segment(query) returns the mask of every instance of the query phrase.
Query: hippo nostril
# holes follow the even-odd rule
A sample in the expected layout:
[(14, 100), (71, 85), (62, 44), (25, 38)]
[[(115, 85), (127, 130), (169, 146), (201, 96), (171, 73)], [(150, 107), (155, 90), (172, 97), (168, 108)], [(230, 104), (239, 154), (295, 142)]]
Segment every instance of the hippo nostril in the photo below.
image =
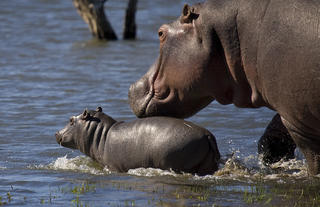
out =
[(55, 132), (55, 135), (57, 143), (61, 145), (62, 139), (62, 138), (61, 134), (57, 132), (56, 134)]

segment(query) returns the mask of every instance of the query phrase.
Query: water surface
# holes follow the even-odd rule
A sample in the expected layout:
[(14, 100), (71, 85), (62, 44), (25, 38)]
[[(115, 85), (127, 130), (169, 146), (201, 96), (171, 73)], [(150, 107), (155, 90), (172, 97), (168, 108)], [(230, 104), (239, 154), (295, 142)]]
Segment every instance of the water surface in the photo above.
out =
[(155, 169), (134, 169), (126, 173), (116, 173), (100, 166), (79, 152), (60, 147), (55, 140), (54, 133), (66, 124), (70, 116), (81, 113), (85, 108), (94, 109), (100, 105), (105, 112), (118, 120), (128, 121), (135, 119), (128, 105), (127, 95), (129, 86), (146, 72), (158, 54), (157, 30), (160, 25), (173, 20), (179, 15), (184, 2), (180, 0), (140, 0), (137, 13), (138, 37), (136, 41), (121, 41), (121, 36), (124, 13), (127, 2), (123, 0), (109, 0), (106, 5), (107, 14), (120, 40), (111, 42), (101, 42), (92, 38), (87, 26), (78, 15), (71, 1), (57, 0), (0, 0), (0, 154), (0, 206), (7, 203), (11, 206), (240, 206), (255, 205), (292, 206), (296, 204), (303, 206), (307, 202), (318, 202), (319, 183), (317, 178), (307, 178), (304, 160), (298, 152), (298, 159), (288, 162), (281, 162), (271, 167), (262, 166), (257, 156), (257, 142), (274, 112), (264, 108), (252, 110), (236, 108), (232, 105), (222, 106), (214, 102), (189, 120), (207, 128), (216, 136), (222, 157), (228, 161), (215, 175), (200, 177), (187, 174), (179, 175), (172, 172)]

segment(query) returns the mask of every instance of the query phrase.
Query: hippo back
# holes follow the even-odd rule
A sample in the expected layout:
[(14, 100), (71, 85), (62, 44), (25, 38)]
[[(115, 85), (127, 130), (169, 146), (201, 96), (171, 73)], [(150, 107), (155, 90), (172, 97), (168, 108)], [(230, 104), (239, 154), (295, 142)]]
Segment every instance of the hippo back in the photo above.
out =
[(121, 171), (126, 171), (130, 169), (141, 167), (148, 167), (172, 169), (186, 172), (199, 171), (194, 167), (199, 167), (201, 164), (199, 160), (203, 160), (209, 153), (214, 159), (211, 166), (216, 171), (218, 161), (220, 157), (215, 138), (209, 131), (190, 122), (179, 119), (164, 117), (151, 117), (149, 118), (139, 119), (135, 121), (126, 123), (118, 123), (112, 126), (109, 131), (106, 145), (110, 146), (105, 149), (104, 158), (109, 167)]

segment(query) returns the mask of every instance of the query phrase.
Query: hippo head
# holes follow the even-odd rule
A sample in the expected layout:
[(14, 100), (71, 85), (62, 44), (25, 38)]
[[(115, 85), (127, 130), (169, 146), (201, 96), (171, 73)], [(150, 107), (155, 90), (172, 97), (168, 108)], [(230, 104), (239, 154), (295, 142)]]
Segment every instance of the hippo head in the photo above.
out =
[(88, 153), (90, 146), (95, 135), (101, 133), (94, 133), (98, 130), (102, 130), (101, 131), (105, 128), (110, 128), (116, 121), (102, 112), (102, 107), (97, 107), (96, 111), (88, 110), (87, 109), (81, 114), (77, 116), (72, 116), (70, 119), (68, 124), (62, 129), (56, 133), (56, 141), (62, 146), (73, 149), (78, 149), (84, 153)]
[(226, 66), (220, 42), (216, 34), (214, 29), (208, 27), (209, 23), (204, 20), (205, 15), (201, 4), (197, 4), (192, 7), (185, 5), (179, 19), (170, 24), (166, 24), (161, 26), (158, 32), (160, 43), (160, 54), (155, 62), (144, 76), (130, 87), (129, 92), (129, 99), (131, 107), (136, 116), (141, 117), (160, 115), (184, 118), (194, 114), (206, 106), (215, 99), (224, 104), (232, 103), (229, 96), (229, 86), (226, 80), (227, 76)]

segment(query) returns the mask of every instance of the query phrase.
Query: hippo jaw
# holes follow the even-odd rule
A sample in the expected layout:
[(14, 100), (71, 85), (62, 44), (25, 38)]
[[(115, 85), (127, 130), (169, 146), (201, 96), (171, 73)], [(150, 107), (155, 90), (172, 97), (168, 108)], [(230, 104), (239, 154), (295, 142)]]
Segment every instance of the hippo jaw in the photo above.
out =
[(199, 98), (196, 102), (190, 101), (190, 102), (183, 100), (179, 99), (179, 91), (175, 89), (168, 89), (163, 97), (157, 97), (153, 89), (145, 90), (148, 86), (148, 82), (143, 77), (142, 79), (131, 85), (129, 91), (129, 97), (130, 105), (132, 109), (136, 116), (140, 118), (144, 117), (155, 116), (171, 116), (176, 117), (183, 118), (191, 116), (206, 106), (214, 100), (211, 96), (204, 97), (200, 100)]
[(153, 84), (152, 86), (152, 81), (149, 81), (148, 72), (147, 74), (134, 84), (131, 85), (129, 89), (129, 95), (128, 93), (129, 98), (129, 102), (131, 107), (133, 111), (136, 115), (138, 117), (144, 117), (148, 110), (147, 109), (150, 102), (154, 95)]
[(64, 135), (63, 135), (59, 132), (57, 132), (55, 136), (56, 136), (56, 140), (59, 145), (65, 147), (73, 149), (77, 149), (76, 145), (72, 137), (71, 137)]

